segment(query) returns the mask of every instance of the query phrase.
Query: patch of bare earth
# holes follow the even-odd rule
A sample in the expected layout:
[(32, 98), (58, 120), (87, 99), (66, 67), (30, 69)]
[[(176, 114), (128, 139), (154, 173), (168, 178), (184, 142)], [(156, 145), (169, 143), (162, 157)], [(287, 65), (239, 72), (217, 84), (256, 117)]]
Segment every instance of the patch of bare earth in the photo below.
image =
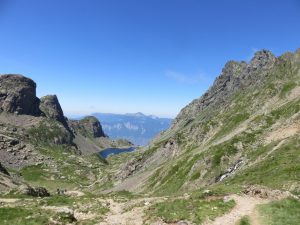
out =
[(265, 139), (265, 141), (267, 144), (272, 142), (275, 141), (282, 140), (300, 133), (300, 124), (298, 123), (294, 123), (285, 127), (281, 127), (269, 133)]
[(144, 221), (144, 211), (148, 208), (155, 203), (156, 203), (165, 199), (166, 198), (140, 198), (142, 199), (129, 200), (126, 202), (119, 202), (112, 199), (108, 199), (109, 207), (110, 207), (110, 211), (106, 216), (103, 222), (101, 222), (97, 225), (141, 225), (145, 224)]

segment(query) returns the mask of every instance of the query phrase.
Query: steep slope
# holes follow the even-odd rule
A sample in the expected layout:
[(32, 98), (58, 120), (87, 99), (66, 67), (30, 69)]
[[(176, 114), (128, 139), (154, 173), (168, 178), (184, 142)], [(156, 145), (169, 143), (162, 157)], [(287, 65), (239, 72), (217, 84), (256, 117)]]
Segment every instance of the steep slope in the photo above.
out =
[(169, 128), (172, 120), (167, 118), (161, 118), (153, 116), (147, 116), (142, 113), (120, 114), (96, 113), (92, 115), (96, 117), (101, 121), (103, 129), (108, 136), (112, 138), (120, 138), (129, 140), (136, 145), (140, 145), (144, 146), (160, 132)]
[(300, 49), (293, 53), (286, 53), (279, 57), (275, 57), (270, 51), (263, 50), (256, 53), (249, 63), (230, 61), (226, 64), (220, 75), (206, 93), (198, 99), (193, 101), (181, 111), (174, 121), (170, 129), (159, 135), (133, 163), (137, 169), (131, 173), (134, 177), (126, 179), (125, 183), (137, 176), (146, 176), (146, 182), (143, 182), (143, 190), (158, 193), (166, 193), (191, 190), (201, 187), (225, 183), (229, 185), (261, 184), (273, 188), (278, 188), (296, 192), (300, 192), (300, 160), (299, 156), (300, 142), (299, 136), (300, 130), (300, 71)]

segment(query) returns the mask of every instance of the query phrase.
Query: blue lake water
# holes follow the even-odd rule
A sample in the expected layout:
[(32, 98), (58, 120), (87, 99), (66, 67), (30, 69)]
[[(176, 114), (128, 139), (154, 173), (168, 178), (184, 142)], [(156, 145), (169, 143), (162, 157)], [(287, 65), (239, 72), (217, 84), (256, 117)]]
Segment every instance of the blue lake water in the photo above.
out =
[(110, 155), (114, 155), (126, 152), (131, 152), (135, 150), (137, 148), (133, 147), (128, 147), (130, 148), (108, 148), (100, 152), (99, 153), (100, 156), (104, 158), (106, 158)]

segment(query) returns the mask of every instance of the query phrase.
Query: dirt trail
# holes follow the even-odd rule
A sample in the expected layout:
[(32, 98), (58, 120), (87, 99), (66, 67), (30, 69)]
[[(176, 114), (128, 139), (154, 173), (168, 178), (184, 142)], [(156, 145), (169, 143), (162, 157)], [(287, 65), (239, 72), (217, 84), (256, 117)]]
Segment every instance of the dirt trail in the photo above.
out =
[(165, 200), (165, 198), (162, 198), (159, 197), (155, 198), (144, 198), (132, 200), (130, 200), (126, 202), (119, 202), (115, 201), (112, 199), (108, 199), (107, 202), (109, 203), (110, 211), (107, 215), (103, 222), (102, 222), (97, 225), (143, 225), (144, 223), (144, 212), (148, 207), (154, 203)]
[[(144, 225), (144, 210), (145, 210), (154, 203), (164, 200), (161, 198), (145, 198), (141, 199), (132, 200), (128, 202), (117, 202), (111, 199), (107, 200), (110, 205), (110, 211), (107, 215), (104, 221), (97, 225)], [(270, 200), (266, 199), (262, 199), (257, 197), (251, 197), (247, 195), (230, 195), (229, 197), (236, 202), (236, 206), (228, 213), (222, 216), (217, 218), (213, 221), (208, 221), (203, 224), (206, 225), (234, 225), (244, 216), (249, 216), (252, 224), (256, 225), (260, 225), (258, 218), (258, 215), (255, 209), (257, 205), (268, 203)], [(152, 223), (155, 224), (167, 224), (160, 221), (160, 223)]]
[(257, 225), (261, 225), (260, 224), (255, 213), (255, 207), (260, 204), (264, 204), (268, 202), (270, 200), (253, 197), (252, 197), (245, 195), (241, 196), (237, 195), (232, 195), (231, 198), (235, 200), (236, 204), (236, 206), (229, 213), (217, 218), (212, 222), (208, 222), (203, 225), (234, 225), (244, 216), (250, 216), (251, 222), (253, 221), (253, 224)]

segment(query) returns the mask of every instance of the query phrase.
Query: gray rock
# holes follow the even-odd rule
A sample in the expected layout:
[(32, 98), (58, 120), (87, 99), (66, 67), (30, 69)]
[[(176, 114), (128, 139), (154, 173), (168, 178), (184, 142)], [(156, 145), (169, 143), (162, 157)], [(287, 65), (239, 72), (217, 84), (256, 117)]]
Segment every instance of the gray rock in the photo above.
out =
[(21, 75), (9, 74), (5, 75), (0, 75), (0, 110), (4, 112), (20, 114), (34, 115), (35, 116), (40, 115), (39, 104), (39, 100), (36, 96), (36, 83), (32, 80)]
[(18, 192), (21, 194), (27, 195), (35, 197), (49, 197), (50, 195), (50, 194), (47, 190), (46, 188), (40, 187), (34, 188), (30, 186), (26, 185), (23, 184), (18, 187)]
[(62, 124), (66, 124), (66, 120), (64, 116), (63, 111), (56, 95), (49, 95), (42, 97), (40, 100), (40, 108), (41, 110), (46, 116), (47, 117), (51, 119), (54, 119), (62, 123)]
[(96, 138), (97, 137), (106, 137), (106, 136), (99, 121), (96, 117), (92, 116), (88, 116), (80, 120), (70, 120), (69, 123), (70, 127), (73, 129), (74, 133), (79, 133), (84, 136), (88, 136)]
[[(187, 118), (190, 120), (194, 118), (194, 117), (209, 106), (218, 107), (218, 109), (224, 107), (229, 100), (228, 96), (234, 93), (235, 91), (240, 90), (250, 85), (255, 85), (261, 83), (267, 74), (267, 73), (275, 64), (277, 59), (270, 51), (262, 50), (255, 53), (255, 54), (248, 65), (245, 61), (240, 62), (232, 61), (227, 62), (222, 70), (221, 74), (217, 77), (213, 84), (206, 93), (199, 98), (194, 100), (188, 105), (184, 108), (180, 112), (173, 122), (172, 126), (173, 128), (177, 127), (181, 123), (187, 123)], [(213, 116), (212, 114), (209, 116)]]
[(9, 175), (8, 171), (1, 165), (1, 162), (0, 164), (0, 173), (2, 173), (8, 175)]

